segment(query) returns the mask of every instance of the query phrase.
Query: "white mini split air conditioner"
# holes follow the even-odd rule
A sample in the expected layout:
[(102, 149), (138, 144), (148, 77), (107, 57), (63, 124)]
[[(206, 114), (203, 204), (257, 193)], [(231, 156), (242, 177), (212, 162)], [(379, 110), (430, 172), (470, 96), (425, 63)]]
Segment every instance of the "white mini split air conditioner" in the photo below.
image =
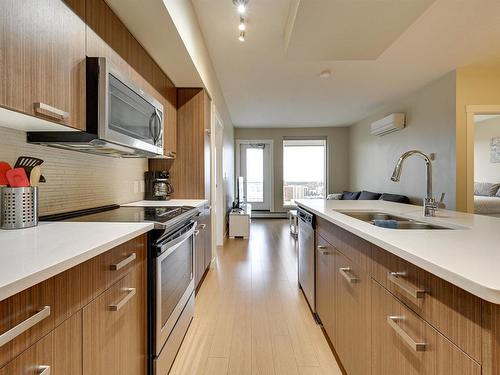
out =
[(371, 135), (381, 136), (403, 129), (405, 126), (405, 113), (394, 113), (377, 121), (376, 121), (371, 124)]

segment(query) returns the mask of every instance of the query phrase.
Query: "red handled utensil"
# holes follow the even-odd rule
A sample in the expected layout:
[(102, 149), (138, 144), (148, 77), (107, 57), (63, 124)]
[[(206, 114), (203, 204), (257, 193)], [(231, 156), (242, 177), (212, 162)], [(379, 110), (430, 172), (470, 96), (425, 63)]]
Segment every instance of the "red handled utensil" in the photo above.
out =
[(11, 188), (12, 187), (29, 187), (30, 185), (27, 175), (24, 169), (25, 168), (14, 168), (6, 172), (6, 174), (7, 180)]

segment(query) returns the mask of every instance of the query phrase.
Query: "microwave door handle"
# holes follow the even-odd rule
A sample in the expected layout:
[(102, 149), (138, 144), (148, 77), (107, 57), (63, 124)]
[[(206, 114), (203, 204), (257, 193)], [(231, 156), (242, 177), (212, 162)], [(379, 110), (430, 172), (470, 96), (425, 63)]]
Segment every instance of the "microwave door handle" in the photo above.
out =
[(162, 133), (161, 124), (161, 118), (159, 114), (157, 109), (156, 108), (154, 112), (151, 116), (149, 122), (149, 126), (150, 134), (155, 145), (157, 144), (160, 139)]
[(158, 109), (155, 109), (155, 113), (157, 120), (157, 134), (155, 143), (157, 143), (161, 138), (163, 131), (163, 130), (161, 126), (161, 117), (159, 112)]

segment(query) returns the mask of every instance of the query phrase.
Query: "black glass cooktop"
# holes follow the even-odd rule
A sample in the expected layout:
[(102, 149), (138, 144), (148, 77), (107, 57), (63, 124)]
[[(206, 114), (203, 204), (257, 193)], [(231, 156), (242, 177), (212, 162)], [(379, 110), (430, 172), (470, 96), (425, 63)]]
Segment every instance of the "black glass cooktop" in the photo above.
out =
[(60, 214), (50, 215), (39, 217), (40, 221), (67, 221), (90, 222), (145, 222), (166, 223), (191, 212), (195, 212), (195, 208), (186, 206), (164, 207), (122, 207), (118, 205), (111, 205), (109, 206), (100, 207), (89, 209), (69, 212)]

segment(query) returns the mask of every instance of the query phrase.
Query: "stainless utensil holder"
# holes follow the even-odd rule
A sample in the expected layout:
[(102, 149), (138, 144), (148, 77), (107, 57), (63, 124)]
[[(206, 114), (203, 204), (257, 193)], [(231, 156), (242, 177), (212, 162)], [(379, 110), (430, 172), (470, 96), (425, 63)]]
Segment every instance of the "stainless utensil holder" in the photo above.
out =
[(0, 229), (19, 229), (33, 227), (38, 224), (38, 187), (28, 187), (18, 188), (2, 187), (0, 190)]

